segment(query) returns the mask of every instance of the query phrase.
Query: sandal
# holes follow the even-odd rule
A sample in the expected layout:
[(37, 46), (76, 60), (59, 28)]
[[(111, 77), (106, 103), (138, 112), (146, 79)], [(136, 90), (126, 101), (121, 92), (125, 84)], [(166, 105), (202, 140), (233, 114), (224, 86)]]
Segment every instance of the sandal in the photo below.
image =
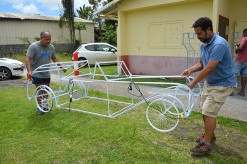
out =
[(203, 141), (201, 142), (195, 147), (190, 149), (191, 153), (191, 155), (196, 156), (204, 156), (210, 154), (211, 150), (211, 146), (207, 144)]
[(238, 92), (237, 94), (243, 97), (245, 97), (245, 93), (243, 92)]
[[(202, 134), (202, 136), (196, 139), (196, 142), (199, 143), (203, 141), (204, 139), (204, 135), (206, 134)], [(216, 139), (216, 137), (214, 133), (213, 136), (211, 140), (211, 143), (215, 143)]]

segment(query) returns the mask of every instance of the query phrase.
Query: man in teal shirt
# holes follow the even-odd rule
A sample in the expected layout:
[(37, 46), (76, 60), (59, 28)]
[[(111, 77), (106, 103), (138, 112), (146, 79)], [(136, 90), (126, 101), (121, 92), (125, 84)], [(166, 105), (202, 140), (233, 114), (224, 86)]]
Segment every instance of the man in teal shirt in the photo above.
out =
[(232, 60), (232, 56), (230, 47), (227, 41), (223, 38), (213, 32), (213, 28), (212, 21), (206, 17), (202, 17), (195, 21), (193, 25), (194, 30), (197, 37), (202, 43), (200, 50), (200, 58), (199, 62), (195, 65), (185, 70), (181, 75), (184, 76), (188, 76), (194, 72), (200, 71), (196, 76), (190, 83), (188, 86), (191, 90), (201, 81), (205, 80), (201, 97), (200, 104), (200, 109), (202, 113), (203, 117), (204, 125), (204, 134), (200, 137), (195, 140), (199, 144), (190, 150), (192, 155), (201, 156), (209, 154), (211, 151), (211, 143), (216, 140), (214, 133), (216, 126), (216, 118), (219, 111), (221, 107), (224, 103), (227, 97), (233, 92), (233, 88), (236, 84), (233, 64)]

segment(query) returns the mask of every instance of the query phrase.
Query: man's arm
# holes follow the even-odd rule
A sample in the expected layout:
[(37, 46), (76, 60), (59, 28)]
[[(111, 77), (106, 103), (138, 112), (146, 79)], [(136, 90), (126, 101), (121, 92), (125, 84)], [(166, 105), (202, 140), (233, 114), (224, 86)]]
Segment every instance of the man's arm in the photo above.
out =
[(240, 42), (237, 46), (237, 50), (236, 48), (235, 53), (239, 53), (238, 52), (243, 50), (247, 43), (246, 44), (247, 40), (244, 38), (243, 37), (240, 41)]
[(52, 57), (54, 58), (51, 58), (53, 62), (59, 62), (57, 58), (56, 57)]
[(237, 53), (242, 50), (243, 50), (244, 46), (244, 44), (239, 44), (237, 50), (236, 48), (235, 53)]
[[(63, 71), (64, 72), (68, 71), (67, 70), (66, 68), (62, 68), (64, 67), (59, 63), (58, 63), (58, 67), (59, 65), (60, 67)], [(59, 62), (57, 58), (55, 57), (53, 57), (52, 60), (55, 64), (55, 62)]]
[(55, 57), (53, 57), (51, 58), (54, 63), (57, 62), (58, 63), (57, 65), (60, 66), (61, 70), (62, 68), (62, 67), (60, 63), (59, 64), (58, 62), (59, 62), (57, 58)]
[(210, 75), (211, 72), (215, 69), (219, 62), (220, 61), (209, 61), (209, 62), (203, 69), (191, 82), (188, 86), (188, 87), (192, 89), (193, 88), (198, 84), (196, 83), (198, 83), (203, 80)]
[(25, 58), (25, 63), (27, 71), (27, 78), (30, 80), (32, 80), (32, 76), (31, 63), (30, 65), (31, 61), (31, 58), (27, 56)]
[(182, 76), (189, 76), (191, 73), (199, 71), (203, 69), (203, 65), (200, 59), (198, 62), (198, 63), (191, 67), (185, 70), (181, 75)]

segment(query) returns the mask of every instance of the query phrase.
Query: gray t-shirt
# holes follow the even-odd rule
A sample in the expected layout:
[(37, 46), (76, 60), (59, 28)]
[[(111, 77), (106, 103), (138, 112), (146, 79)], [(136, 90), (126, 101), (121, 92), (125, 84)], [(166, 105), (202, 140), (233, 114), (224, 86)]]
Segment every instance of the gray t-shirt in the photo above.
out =
[[(31, 58), (31, 68), (33, 72), (38, 66), (45, 64), (49, 64), (51, 60), (52, 57), (53, 59), (56, 55), (55, 51), (55, 47), (52, 45), (51, 44), (47, 47), (41, 46), (40, 42), (39, 41), (32, 43), (29, 47), (26, 56), (27, 56)], [(42, 78), (50, 78), (50, 73), (47, 68), (46, 70), (47, 71), (41, 72), (35, 73), (34, 72), (33, 77)]]

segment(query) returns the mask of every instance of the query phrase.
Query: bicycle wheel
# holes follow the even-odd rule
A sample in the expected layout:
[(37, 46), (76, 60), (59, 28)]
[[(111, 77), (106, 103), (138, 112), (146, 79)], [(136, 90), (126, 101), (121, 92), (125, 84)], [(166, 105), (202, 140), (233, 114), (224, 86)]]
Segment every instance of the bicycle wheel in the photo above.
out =
[(68, 93), (71, 94), (72, 94), (72, 99), (76, 101), (87, 96), (87, 93), (85, 85), (81, 82), (77, 81), (73, 81), (73, 82), (68, 84)]
[(151, 126), (153, 128), (158, 131), (163, 132), (168, 132), (174, 130), (178, 124), (179, 120), (179, 112), (176, 106), (175, 107), (175, 103), (168, 100), (162, 98), (158, 98), (150, 103), (147, 109), (146, 113), (146, 117), (148, 121), (148, 122)]
[(36, 100), (35, 98), (36, 104), (38, 108), (41, 112), (48, 112), (52, 109), (53, 105), (53, 99), (52, 95), (47, 87), (48, 86), (42, 86), (38, 88), (37, 87), (36, 96)]

